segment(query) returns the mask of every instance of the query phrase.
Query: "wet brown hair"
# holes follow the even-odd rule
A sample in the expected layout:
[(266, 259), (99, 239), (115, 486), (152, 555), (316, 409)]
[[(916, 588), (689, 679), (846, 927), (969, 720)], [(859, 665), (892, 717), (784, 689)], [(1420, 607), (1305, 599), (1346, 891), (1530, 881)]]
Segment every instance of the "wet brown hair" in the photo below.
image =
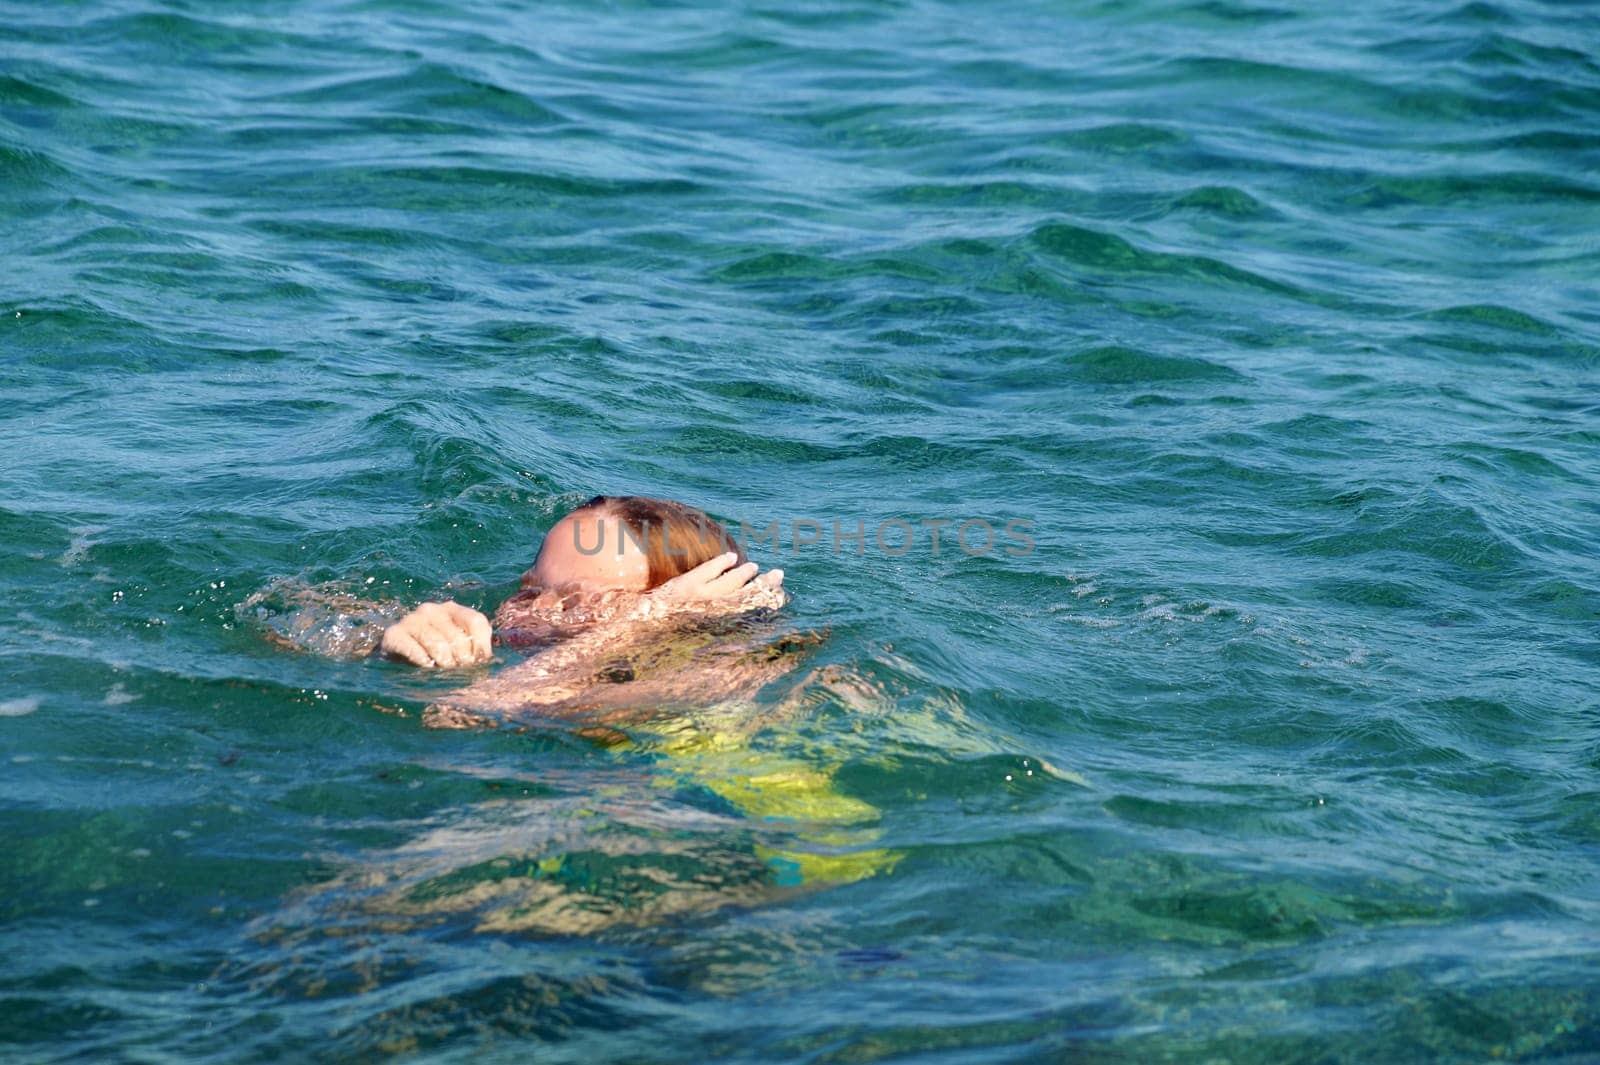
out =
[(598, 495), (580, 507), (580, 511), (597, 510), (627, 526), (630, 534), (646, 550), (648, 562), (648, 589), (652, 589), (724, 553), (735, 552), (741, 564), (746, 559), (738, 543), (713, 519), (703, 511), (679, 502), (651, 497)]

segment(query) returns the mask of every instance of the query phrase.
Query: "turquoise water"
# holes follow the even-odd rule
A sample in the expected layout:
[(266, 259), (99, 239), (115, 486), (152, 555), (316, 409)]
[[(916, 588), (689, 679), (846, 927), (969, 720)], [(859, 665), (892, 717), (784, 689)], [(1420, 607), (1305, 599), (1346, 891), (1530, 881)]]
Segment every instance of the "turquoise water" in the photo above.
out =
[[(1600, 12), (1586, 4), (1507, 2), (1363, 4), (875, 0), (753, 5), (312, 0), (289, 3), (6, 3), (0, 58), (0, 654), (0, 1037), (9, 1060), (433, 1056), (511, 1061), (1468, 1061), (1600, 1054), (1600, 58)], [(601, 743), (561, 728), (437, 731), (418, 714), (451, 680), (283, 645), (334, 591), (354, 613), (444, 594), (492, 608), (563, 510), (599, 491), (682, 497), (727, 520), (866, 524), (870, 549), (756, 548), (789, 575), (788, 627), (829, 633), (799, 669), (723, 719)], [(1031, 554), (876, 550), (881, 521), (1032, 521)]]

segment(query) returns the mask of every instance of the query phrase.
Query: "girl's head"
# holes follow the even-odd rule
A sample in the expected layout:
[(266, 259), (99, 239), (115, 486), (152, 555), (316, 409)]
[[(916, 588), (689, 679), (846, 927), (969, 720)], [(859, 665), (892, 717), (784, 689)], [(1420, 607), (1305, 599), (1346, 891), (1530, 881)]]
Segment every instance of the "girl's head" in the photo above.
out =
[(574, 586), (587, 592), (648, 591), (723, 553), (736, 552), (741, 563), (745, 556), (731, 536), (703, 511), (678, 502), (645, 496), (596, 496), (560, 520), (547, 535), (533, 567), (522, 578), (523, 589)]

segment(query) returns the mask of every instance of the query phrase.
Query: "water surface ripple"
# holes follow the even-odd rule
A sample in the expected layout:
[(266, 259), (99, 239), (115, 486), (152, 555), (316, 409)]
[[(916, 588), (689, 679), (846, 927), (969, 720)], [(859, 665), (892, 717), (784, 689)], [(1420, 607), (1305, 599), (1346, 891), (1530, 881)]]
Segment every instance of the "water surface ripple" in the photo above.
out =
[[(10, 1060), (443, 1056), (446, 1060), (1473, 1061), (1600, 1054), (1600, 284), (1600, 17), (1590, 5), (1522, 0), (1334, 5), (1235, 0), (823, 0), (801, 4), (300, 0), (265, 9), (233, 0), (0, 3), (0, 603), (0, 826), (0, 1039)], [(484, 607), (504, 596), (556, 515), (597, 490), (680, 496), (733, 521), (885, 522), (1031, 520), (1031, 554), (906, 551), (758, 548), (790, 574), (792, 626), (829, 631), (801, 670), (731, 717), (604, 742), (558, 729), (431, 731), (418, 711), (450, 681), (292, 648), (358, 612), (447, 594)]]

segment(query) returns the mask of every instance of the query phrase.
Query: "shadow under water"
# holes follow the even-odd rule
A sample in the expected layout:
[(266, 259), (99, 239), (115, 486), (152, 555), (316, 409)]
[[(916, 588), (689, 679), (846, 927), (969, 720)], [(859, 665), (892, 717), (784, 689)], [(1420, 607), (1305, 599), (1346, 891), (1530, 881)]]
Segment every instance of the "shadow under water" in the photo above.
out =
[[(599, 950), (674, 937), (701, 918), (731, 908), (756, 908), (891, 872), (902, 853), (879, 845), (879, 810), (838, 786), (839, 760), (820, 756), (803, 735), (808, 716), (820, 706), (844, 707), (854, 714), (886, 713), (894, 701), (877, 682), (843, 665), (798, 668), (826, 636), (778, 632), (770, 616), (677, 627), (633, 648), (628, 684), (604, 683), (607, 694), (637, 685), (644, 696), (620, 701), (568, 700), (553, 714), (466, 713), (431, 703), (419, 718), (423, 726), (538, 735), (585, 754), (578, 762), (518, 773), (474, 763), (437, 765), (442, 774), (493, 781), (503, 797), (452, 806), (409, 826), (400, 843), (325, 858), (330, 875), (291, 894), (251, 924), (249, 959), (226, 962), (212, 976), (220, 984), (244, 983), (256, 994), (287, 1001), (366, 994), (418, 976), (403, 944), (413, 943), (415, 957), (430, 955), (439, 942), (491, 934), (512, 943), (581, 940)], [(273, 585), (270, 609), (253, 596), (246, 603), (280, 643), (325, 653), (363, 643), (347, 635), (395, 614), (393, 606), (365, 604), (349, 588)], [(550, 984), (524, 971), (513, 978), (516, 1024), (533, 1024), (576, 996), (602, 999), (610, 992), (603, 968), (579, 965), (572, 979)], [(681, 677), (740, 662), (717, 702), (695, 702), (705, 692)], [(724, 975), (715, 963), (686, 979), (701, 990), (713, 990)], [(375, 1034), (362, 1048), (391, 1046), (389, 1037)], [(413, 1016), (394, 1030), (416, 1038)], [(741, 980), (749, 978), (748, 960), (735, 966)], [(382, 1024), (379, 1010), (363, 1024)]]

